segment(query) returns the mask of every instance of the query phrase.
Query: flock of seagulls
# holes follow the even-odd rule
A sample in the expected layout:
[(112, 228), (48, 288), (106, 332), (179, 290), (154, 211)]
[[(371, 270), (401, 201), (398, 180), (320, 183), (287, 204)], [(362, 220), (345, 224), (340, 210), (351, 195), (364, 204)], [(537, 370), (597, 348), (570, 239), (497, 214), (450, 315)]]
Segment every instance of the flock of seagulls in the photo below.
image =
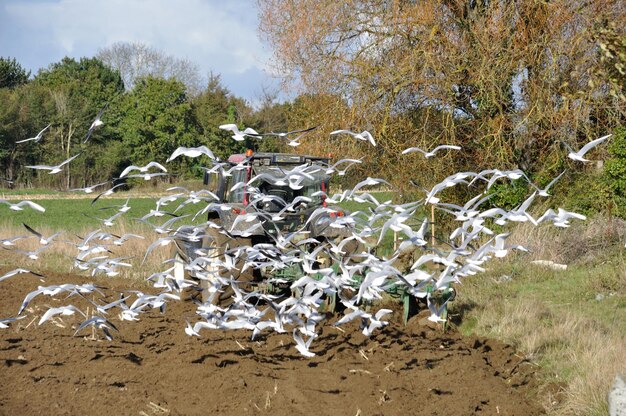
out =
[[(92, 283), (39, 286), (26, 296), (15, 316), (0, 319), (0, 328), (5, 328), (24, 317), (32, 303), (43, 296), (60, 296), (75, 303), (50, 308), (38, 319), (41, 326), (60, 316), (76, 315), (82, 318), (76, 334), (91, 326), (110, 340), (117, 329), (113, 323), (116, 311), (118, 320), (140, 320), (143, 313), (156, 308), (164, 314), (168, 302), (180, 301), (185, 290), (202, 293), (202, 301), (196, 298), (196, 322), (186, 322), (185, 333), (199, 338), (205, 330), (250, 329), (253, 338), (263, 331), (292, 333), (296, 350), (305, 357), (314, 357), (313, 343), (322, 322), (331, 318), (321, 311), (330, 298), (345, 306), (345, 314), (334, 321), (336, 327), (357, 319), (364, 335), (368, 336), (388, 323), (383, 318), (394, 311), (387, 309), (370, 310), (385, 292), (396, 293), (400, 290), (425, 300), (431, 313), (430, 320), (440, 322), (451, 296), (446, 296), (465, 278), (484, 271), (488, 260), (503, 257), (513, 250), (530, 251), (526, 246), (507, 244), (508, 232), (494, 232), (494, 225), (503, 227), (520, 222), (568, 227), (571, 220), (585, 220), (583, 215), (561, 209), (549, 209), (536, 219), (529, 210), (538, 197), (549, 197), (548, 191), (564, 173), (542, 189), (528, 181), (535, 190), (521, 205), (510, 210), (497, 207), (485, 208), (491, 197), (485, 192), (497, 182), (528, 178), (522, 171), (490, 169), (479, 172), (459, 172), (447, 177), (424, 192), (423, 199), (401, 204), (379, 200), (372, 193), (372, 187), (393, 185), (381, 178), (367, 178), (348, 190), (333, 195), (322, 189), (289, 201), (263, 191), (262, 183), (298, 190), (317, 175), (342, 175), (362, 159), (343, 159), (332, 164), (315, 163), (266, 171), (250, 178), (249, 182), (232, 184), (230, 191), (245, 189), (252, 209), (242, 210), (233, 224), (227, 226), (210, 220), (194, 225), (190, 221), (224, 208), (212, 191), (190, 191), (182, 187), (172, 187), (140, 221), (152, 230), (146, 234), (117, 234), (108, 231), (130, 210), (129, 201), (119, 206), (96, 208), (98, 200), (111, 195), (116, 187), (101, 193), (92, 201), (95, 209), (116, 209), (115, 214), (107, 218), (91, 217), (100, 224), (78, 241), (61, 240), (62, 230), (48, 237), (24, 223), (28, 235), (0, 238), (1, 247), (34, 262), (52, 245), (65, 244), (73, 250), (72, 267), (88, 275), (117, 276), (121, 270), (133, 267), (129, 257), (119, 256), (128, 240), (147, 239), (150, 243), (142, 260), (146, 261), (153, 251), (184, 240), (193, 246), (194, 254), (187, 262), (178, 256), (166, 260), (167, 269), (144, 277), (159, 294), (125, 291), (114, 302), (104, 303), (100, 289)], [(233, 239), (253, 235), (261, 226), (270, 227), (290, 213), (310, 204), (317, 207), (301, 229), (285, 231), (276, 227), (270, 234), (274, 243), (234, 244)], [(246, 168), (245, 162), (232, 166), (221, 163), (205, 145), (193, 148), (180, 147), (171, 154), (166, 163), (181, 157), (195, 158), (206, 155), (210, 165), (205, 169), (229, 176), (236, 170)], [(426, 209), (430, 205), (449, 216), (454, 230), (436, 246), (429, 245), (431, 226)], [(281, 296), (260, 290), (259, 285), (239, 281), (238, 276), (249, 270), (259, 270), (270, 276), (265, 283), (286, 287), (291, 295)], [(167, 167), (157, 161), (141, 166), (131, 165), (124, 169), (119, 177), (142, 177), (147, 180), (167, 172)], [(240, 131), (236, 125), (219, 126), (233, 133), (233, 139), (302, 136), (313, 128), (290, 132), (261, 134), (249, 128)], [(442, 202), (446, 189), (463, 186), (478, 193), (462, 205)], [(311, 225), (342, 231), (342, 240), (307, 237), (305, 228)], [(387, 256), (376, 254), (376, 246), (392, 232), (400, 237), (401, 244)], [(401, 154), (418, 152), (431, 159), (441, 150), (462, 150), (459, 146), (441, 145), (428, 152), (413, 146)], [(33, 274), (45, 282), (45, 274), (18, 267), (0, 276), (0, 283), (21, 274)], [(46, 208), (30, 201), (12, 202), (0, 200), (14, 211), (28, 207), (44, 213)], [(574, 161), (586, 161), (583, 157), (590, 149), (606, 140), (607, 135), (569, 154)], [(369, 132), (354, 133), (348, 130), (336, 130), (331, 135), (346, 134), (375, 146), (375, 140)], [(347, 201), (362, 202), (362, 210), (345, 212), (338, 204)], [(20, 244), (33, 236), (38, 239), (38, 248), (30, 251), (20, 249)], [(414, 260), (406, 271), (397, 261), (405, 253), (413, 253)], [(30, 166), (56, 173), (78, 154), (56, 166)], [(179, 215), (179, 210), (186, 206), (198, 206), (195, 215)], [(217, 233), (221, 236), (209, 247), (202, 247), (202, 240)], [(301, 271), (291, 280), (286, 280), (280, 273), (288, 269)], [(103, 109), (94, 121), (86, 138), (100, 125)], [(105, 183), (74, 190), (89, 193)], [(268, 207), (277, 204), (283, 208), (269, 212)], [(47, 126), (36, 137), (28, 140), (39, 141)], [(229, 302), (220, 298), (230, 293)], [(227, 243), (216, 246), (218, 239)]]

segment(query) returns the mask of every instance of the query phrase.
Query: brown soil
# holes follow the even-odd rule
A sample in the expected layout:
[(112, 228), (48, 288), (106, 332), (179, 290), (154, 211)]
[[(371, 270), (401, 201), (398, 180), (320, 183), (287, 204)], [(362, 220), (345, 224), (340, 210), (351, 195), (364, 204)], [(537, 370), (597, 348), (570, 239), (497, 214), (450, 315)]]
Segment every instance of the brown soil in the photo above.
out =
[[(109, 317), (120, 331), (113, 331), (114, 340), (90, 340), (91, 329), (74, 336), (75, 329), (82, 317), (65, 316), (56, 324), (49, 321), (38, 327), (37, 322), (48, 306), (74, 305), (82, 309), (86, 307), (86, 301), (75, 296), (68, 298), (39, 296), (31, 304), (26, 318), (0, 330), (0, 415), (210, 415), (270, 414), (275, 415), (532, 415), (543, 414), (535, 396), (535, 368), (520, 358), (511, 347), (491, 340), (464, 337), (453, 331), (447, 333), (419, 325), (417, 316), (405, 327), (394, 322), (369, 339), (363, 336), (356, 326), (347, 326), (343, 332), (327, 324), (311, 348), (317, 355), (311, 359), (303, 358), (296, 350), (290, 334), (266, 334), (251, 342), (249, 331), (222, 332), (205, 330), (200, 339), (184, 334), (185, 320), (196, 322), (195, 305), (189, 302), (170, 302), (164, 315), (155, 310), (143, 315), (138, 322), (121, 321), (115, 316)], [(17, 275), (0, 283), (0, 318), (15, 316), (24, 296), (38, 285), (93, 282), (107, 287), (108, 300), (114, 300), (122, 290), (133, 289), (149, 290), (125, 280), (97, 279), (58, 274), (48, 276), (43, 284), (34, 275)]]

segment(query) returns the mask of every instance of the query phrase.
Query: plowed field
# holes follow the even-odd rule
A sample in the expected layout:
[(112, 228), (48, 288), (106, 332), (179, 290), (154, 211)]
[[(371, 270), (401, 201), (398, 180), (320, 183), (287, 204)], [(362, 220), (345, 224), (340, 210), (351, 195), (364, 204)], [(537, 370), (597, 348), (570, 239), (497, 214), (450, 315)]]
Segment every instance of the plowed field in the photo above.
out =
[[(164, 314), (154, 310), (142, 315), (137, 322), (120, 321), (113, 311), (109, 317), (119, 331), (113, 331), (113, 341), (106, 341), (98, 331), (93, 340), (90, 328), (73, 335), (83, 316), (65, 316), (38, 326), (39, 317), (50, 307), (72, 304), (84, 310), (89, 302), (77, 296), (60, 295), (56, 297), (38, 296), (28, 307), (25, 318), (0, 331), (0, 415), (239, 415), (248, 414), (295, 415), (535, 415), (543, 413), (533, 393), (536, 368), (526, 362), (509, 346), (490, 340), (462, 336), (454, 331), (447, 332), (422, 326), (416, 316), (405, 328), (394, 315), (391, 324), (370, 338), (363, 336), (356, 323), (345, 327), (344, 332), (327, 324), (310, 349), (317, 355), (309, 359), (299, 355), (290, 334), (263, 333), (253, 342), (248, 331), (202, 331), (202, 338), (190, 337), (184, 331), (186, 320), (196, 322), (195, 305), (190, 302), (170, 302)], [(114, 301), (123, 290), (151, 291), (147, 287), (124, 280), (87, 278), (75, 275), (51, 274), (43, 284), (34, 275), (16, 275), (0, 283), (0, 318), (15, 316), (25, 295), (40, 285), (92, 282), (105, 287), (106, 301)]]

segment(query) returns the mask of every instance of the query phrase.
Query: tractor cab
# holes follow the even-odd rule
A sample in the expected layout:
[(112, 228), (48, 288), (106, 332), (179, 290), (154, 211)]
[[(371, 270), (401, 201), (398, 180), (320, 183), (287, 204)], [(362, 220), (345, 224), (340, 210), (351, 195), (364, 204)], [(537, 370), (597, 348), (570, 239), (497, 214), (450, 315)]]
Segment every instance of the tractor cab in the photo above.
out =
[[(323, 205), (325, 197), (318, 192), (328, 192), (328, 188), (330, 177), (325, 174), (326, 166), (330, 159), (318, 157), (291, 154), (263, 153), (254, 154), (250, 151), (246, 154), (234, 154), (228, 158), (228, 165), (216, 174), (216, 181), (206, 172), (204, 180), (205, 185), (215, 184), (214, 189), (221, 202), (246, 206), (253, 204), (258, 208), (270, 212), (278, 212), (299, 197), (311, 198), (313, 201), (301, 205), (317, 207)], [(307, 166), (304, 170), (305, 175), (290, 183), (286, 181), (286, 173), (297, 167)], [(262, 195), (269, 196), (260, 200), (257, 197)], [(241, 183), (240, 187), (234, 187), (237, 183)]]

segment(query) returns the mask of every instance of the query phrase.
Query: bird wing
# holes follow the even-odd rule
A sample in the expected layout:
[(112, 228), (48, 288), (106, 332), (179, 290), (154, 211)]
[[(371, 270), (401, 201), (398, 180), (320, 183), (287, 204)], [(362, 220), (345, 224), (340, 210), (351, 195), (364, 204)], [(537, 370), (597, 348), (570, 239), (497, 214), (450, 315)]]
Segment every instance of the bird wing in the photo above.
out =
[(182, 154), (184, 154), (188, 149), (185, 147), (178, 147), (171, 155), (166, 161), (166, 163), (171, 161), (175, 159)]
[[(284, 137), (288, 136), (292, 134), (303, 133), (295, 139), (293, 140), (294, 142), (298, 140), (306, 133), (318, 128), (318, 126), (308, 128), (290, 131), (282, 133), (278, 133), (270, 132), (272, 133), (259, 134), (255, 132), (256, 135), (263, 136), (273, 136)], [(247, 130), (243, 133), (247, 133), (248, 128)], [(331, 133), (332, 134), (335, 132)]]
[(258, 136), (260, 137), (261, 135), (257, 131), (252, 128), (248, 127), (243, 132), (245, 135)]
[(25, 139), (18, 141), (14, 142), (17, 144), (26, 142), (30, 141), (37, 140), (37, 137), (33, 137), (31, 138)]
[(353, 136), (354, 136), (357, 134), (349, 130), (337, 130), (332, 132), (331, 131), (330, 135), (345, 134), (349, 134)]
[(108, 107), (109, 103), (106, 103), (102, 109), (99, 112), (94, 120), (94, 122), (100, 119), (103, 114)]
[(213, 160), (215, 160), (215, 157), (213, 153), (208, 147), (204, 146), (201, 146), (196, 149), (200, 151), (204, 154)]
[(119, 177), (119, 178), (123, 178), (124, 177), (130, 172), (133, 170), (136, 170), (140, 168), (138, 167), (133, 165), (129, 165), (131, 166), (126, 167), (122, 172)]
[(594, 140), (588, 143), (581, 148), (577, 153), (581, 157), (591, 149), (596, 146), (600, 144), (606, 140), (610, 137), (611, 137), (611, 134), (610, 134)]
[(13, 276), (17, 274), (24, 273), (28, 273), (29, 271), (25, 269), (18, 268), (18, 269), (13, 270), (6, 273), (2, 276), (0, 276), (0, 282)]
[(51, 123), (49, 124), (40, 131), (37, 135), (37, 137), (41, 136), (45, 131), (51, 127)]
[(373, 137), (369, 131), (363, 131), (361, 134), (361, 136), (366, 138), (373, 146), (376, 146), (376, 143)]
[(382, 309), (378, 310), (374, 317), (375, 317), (376, 320), (380, 320), (383, 316), (393, 312), (393, 310), (389, 309)]
[(56, 166), (40, 165), (27, 165), (29, 166), (24, 166), (25, 168), (38, 169), (52, 170), (57, 167)]
[(57, 167), (59, 168), (70, 162), (80, 155), (82, 153), (79, 153), (75, 155), (64, 161), (59, 165)]
[(236, 124), (224, 124), (222, 126), (221, 124), (218, 128), (223, 130), (234, 131), (232, 132), (238, 131), (238, 128)]
[(452, 145), (439, 145), (433, 149), (431, 153), (434, 153), (438, 151), (438, 150), (447, 149), (457, 150), (461, 150), (461, 148), (460, 146)]
[(544, 189), (544, 191), (546, 191), (554, 185), (554, 183), (556, 183), (566, 171), (564, 171), (560, 174), (549, 183)]
[(32, 299), (43, 292), (43, 288), (42, 290), (40, 285), (40, 288), (27, 294), (22, 303), (18, 312), (18, 315), (20, 315), (28, 305)]
[(424, 154), (428, 153), (417, 147), (411, 147), (404, 150), (403, 150), (401, 154), (406, 154), (414, 152), (420, 152)]
[(25, 228), (30, 232), (36, 236), (40, 238), (44, 237), (40, 233), (36, 231), (25, 223), (22, 223)]
[(157, 162), (152, 161), (145, 166), (146, 169), (151, 167), (155, 167), (163, 171), (163, 172), (167, 172), (167, 170), (164, 166)]
[(27, 205), (32, 208), (40, 212), (44, 212), (46, 211), (44, 207), (31, 201), (22, 201), (17, 204), (18, 206)]

